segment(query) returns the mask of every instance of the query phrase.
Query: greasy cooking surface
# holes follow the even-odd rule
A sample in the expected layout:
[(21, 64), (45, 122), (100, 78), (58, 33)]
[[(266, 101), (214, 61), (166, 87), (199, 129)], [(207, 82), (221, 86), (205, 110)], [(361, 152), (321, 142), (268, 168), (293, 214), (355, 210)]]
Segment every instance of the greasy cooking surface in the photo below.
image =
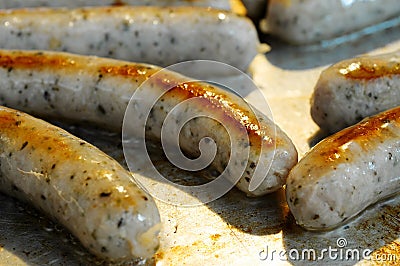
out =
[[(359, 217), (347, 224), (335, 230), (327, 232), (306, 232), (296, 225), (288, 210), (282, 190), (269, 195), (254, 199), (245, 198), (244, 194), (235, 189), (222, 198), (204, 206), (187, 208), (180, 208), (158, 202), (164, 227), (161, 236), (161, 247), (155, 258), (158, 265), (204, 265), (205, 258), (208, 265), (271, 265), (271, 258), (274, 257), (274, 264), (290, 264), (301, 265), (306, 264), (354, 265), (359, 262), (354, 259), (347, 260), (339, 254), (337, 260), (330, 260), (327, 254), (320, 260), (316, 257), (304, 260), (289, 258), (283, 253), (297, 250), (301, 253), (303, 248), (314, 249), (321, 256), (321, 250), (331, 247), (338, 248), (337, 241), (340, 237), (346, 240), (347, 244), (341, 251), (357, 249), (360, 253), (366, 249), (373, 250), (371, 257), (375, 259), (375, 263), (383, 262), (387, 265), (398, 265), (400, 258), (400, 197), (398, 196), (369, 208)], [(298, 148), (300, 157), (319, 139), (318, 128), (313, 122), (309, 114), (309, 100), (314, 86), (320, 73), (326, 65), (340, 60), (344, 56), (353, 56), (366, 52), (387, 52), (400, 48), (400, 29), (390, 31), (334, 50), (318, 51), (296, 50), (283, 45), (274, 45), (269, 55), (257, 58), (254, 67), (255, 74), (254, 79), (263, 91), (271, 107), (275, 120), (293, 140)], [(97, 262), (78, 244), (66, 232), (39, 215), (22, 209), (21, 205), (4, 196), (0, 196), (0, 265), (76, 265)], [(123, 161), (122, 149), (118, 137), (94, 130), (68, 127), (68, 129), (98, 146), (119, 160)], [(159, 159), (157, 165), (178, 180), (180, 173)], [(368, 265), (372, 262), (363, 260), (361, 264)], [(393, 256), (397, 256), (397, 264)]]

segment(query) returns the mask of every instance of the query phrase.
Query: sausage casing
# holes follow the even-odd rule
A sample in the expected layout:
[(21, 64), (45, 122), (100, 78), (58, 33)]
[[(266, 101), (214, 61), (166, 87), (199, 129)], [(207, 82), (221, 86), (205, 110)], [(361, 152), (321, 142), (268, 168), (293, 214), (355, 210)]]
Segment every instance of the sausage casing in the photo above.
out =
[(363, 56), (341, 61), (329, 67), (321, 73), (320, 77), (315, 87), (311, 100), (311, 114), (313, 119), (324, 131), (331, 132), (335, 132), (341, 129), (354, 124), (366, 117), (400, 105), (400, 51), (397, 52), (372, 56)]
[[(130, 99), (137, 88), (159, 70), (159, 67), (96, 57), (82, 56), (56, 52), (12, 51), (2, 50), (0, 54), (0, 103), (11, 107), (18, 108), (36, 115), (79, 122), (96, 124), (110, 130), (121, 131), (124, 115)], [(239, 188), (253, 197), (277, 190), (284, 184), (289, 170), (297, 161), (297, 151), (288, 136), (265, 115), (259, 115), (263, 120), (263, 127), (259, 128), (255, 115), (248, 105), (243, 104), (242, 99), (234, 94), (218, 87), (203, 83), (196, 83), (191, 86), (178, 86), (171, 92), (165, 95), (165, 99), (154, 106), (150, 123), (146, 133), (156, 139), (160, 139), (160, 129), (166, 116), (177, 103), (193, 97), (202, 98), (206, 103), (195, 108), (215, 110), (226, 123), (246, 127), (252, 145), (249, 159), (244, 162), (247, 166), (244, 174), (238, 184)], [(182, 147), (187, 153), (196, 154), (199, 141), (206, 136), (218, 138), (220, 143), (229, 144), (223, 126), (213, 124), (209, 119), (197, 119), (189, 123), (187, 139)], [(163, 93), (170, 85), (190, 79), (171, 71), (165, 70), (169, 77), (155, 82), (153, 87), (146, 88), (149, 94)], [(254, 191), (249, 191), (250, 178), (258, 163), (258, 157), (263, 164), (273, 163), (261, 185)], [(223, 169), (229, 159), (229, 146), (222, 148), (220, 160), (215, 160), (217, 169)], [(144, 112), (140, 102), (138, 112)], [(226, 99), (223, 105), (218, 99)]]
[(331, 229), (347, 221), (369, 206), (400, 191), (399, 165), (400, 155), (400, 108), (398, 107), (384, 112), (370, 118), (366, 118), (356, 125), (344, 129), (320, 142), (308, 153), (302, 159), (291, 171), (287, 180), (287, 198), (288, 204), (298, 224), (308, 229), (315, 230)]
[(123, 260), (129, 260), (140, 257), (146, 258), (152, 256), (158, 247), (158, 233), (161, 229), (159, 213), (153, 199), (139, 188), (133, 181), (131, 173), (127, 171), (117, 162), (90, 144), (53, 125), (18, 111), (0, 106), (0, 191), (32, 204), (39, 209), (62, 224), (72, 232), (90, 252), (102, 258), (118, 261)]
[(165, 66), (184, 61), (198, 59), (205, 59), (219, 61), (233, 66), (245, 71), (263, 46), (259, 42), (256, 29), (250, 20), (244, 17), (225, 11), (199, 7), (184, 7), (122, 6), (120, 7), (93, 7), (73, 9), (53, 9), (49, 8), (4, 10), (0, 10), (0, 48), (13, 49), (52, 50), (107, 57), (137, 62), (143, 62), (158, 65)]

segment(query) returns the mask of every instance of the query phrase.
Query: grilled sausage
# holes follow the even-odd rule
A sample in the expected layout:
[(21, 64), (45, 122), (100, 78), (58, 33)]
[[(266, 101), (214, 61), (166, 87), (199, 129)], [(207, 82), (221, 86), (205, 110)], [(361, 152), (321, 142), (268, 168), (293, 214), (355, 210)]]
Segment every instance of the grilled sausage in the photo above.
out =
[(364, 56), (350, 59), (339, 62), (329, 67), (322, 72), (314, 90), (311, 101), (311, 114), (313, 119), (324, 131), (331, 132), (335, 132), (341, 129), (354, 124), (366, 117), (400, 105), (400, 51), (392, 53), (372, 56)]
[(399, 165), (400, 157), (400, 107), (392, 109), (363, 120), (357, 124), (341, 131), (327, 138), (319, 143), (308, 153), (302, 159), (291, 171), (287, 180), (287, 198), (290, 209), (299, 225), (311, 230), (331, 229), (340, 225), (358, 214), (370, 205), (375, 203), (400, 191)]
[(296, 44), (308, 44), (330, 39), (348, 34), (387, 20), (398, 17), (400, 10), (400, 3), (396, 0), (379, 0), (371, 1), (355, 0), (351, 1), (333, 0), (329, 1), (319, 0), (269, 0), (267, 15), (263, 27), (263, 31), (276, 35), (288, 42)]
[[(120, 131), (126, 108), (133, 93), (141, 84), (161, 68), (153, 66), (95, 57), (82, 56), (56, 52), (18, 51), (2, 50), (0, 54), (0, 104), (21, 109), (36, 115), (96, 124), (111, 130)], [(212, 110), (234, 126), (244, 126), (248, 131), (251, 147), (249, 159), (243, 163), (247, 165), (244, 173), (238, 184), (240, 189), (253, 196), (261, 195), (276, 190), (284, 184), (289, 170), (297, 161), (297, 153), (293, 144), (283, 131), (264, 115), (259, 115), (263, 121), (258, 124), (254, 113), (243, 103), (241, 98), (232, 93), (215, 86), (203, 83), (193, 83), (186, 86), (178, 86), (179, 82), (184, 82), (191, 79), (163, 69), (168, 76), (147, 89), (149, 95), (161, 93), (172, 85), (177, 86), (153, 107), (151, 124), (147, 128), (147, 135), (159, 140), (162, 123), (175, 104), (194, 97), (202, 98), (207, 103), (197, 108)], [(229, 144), (224, 127), (208, 119), (199, 118), (188, 123), (188, 134), (182, 148), (190, 154), (196, 154), (199, 142), (203, 136), (211, 136), (218, 139), (217, 143)], [(273, 163), (260, 186), (255, 191), (249, 191), (249, 181), (258, 164), (259, 156), (262, 164)], [(214, 160), (214, 167), (222, 170), (229, 159), (229, 146), (222, 146), (219, 159)], [(139, 112), (143, 112), (143, 105), (139, 104)], [(226, 99), (222, 104), (218, 99)]]
[(236, 67), (242, 70), (246, 70), (253, 59), (264, 46), (260, 45), (255, 27), (249, 19), (224, 11), (199, 7), (173, 7), (169, 8), (144, 6), (138, 7), (122, 6), (124, 7), (92, 7), (77, 9), (26, 9), (4, 10), (0, 11), (0, 48), (7, 49), (26, 49), (53, 50), (108, 57), (125, 60), (167, 66), (178, 62), (196, 59), (205, 59), (219, 61)]
[(72, 232), (90, 252), (102, 258), (118, 261), (123, 260), (129, 260), (140, 257), (151, 257), (154, 253), (158, 246), (158, 233), (160, 229), (160, 217), (156, 206), (152, 198), (141, 190), (133, 181), (132, 175), (114, 160), (90, 144), (53, 125), (18, 111), (0, 106), (0, 191), (32, 204), (39, 209), (62, 224)]

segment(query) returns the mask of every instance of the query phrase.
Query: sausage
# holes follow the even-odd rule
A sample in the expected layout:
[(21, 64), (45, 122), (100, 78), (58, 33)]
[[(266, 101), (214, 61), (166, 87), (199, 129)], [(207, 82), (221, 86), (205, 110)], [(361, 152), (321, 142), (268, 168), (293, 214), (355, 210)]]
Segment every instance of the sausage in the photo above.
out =
[(136, 88), (153, 74), (162, 68), (146, 64), (122, 62), (117, 60), (57, 52), (43, 51), (32, 51), (0, 50), (0, 104), (25, 111), (36, 116), (64, 120), (73, 122), (88, 123), (104, 128), (110, 131), (120, 131), (125, 111), (131, 97)]
[(72, 8), (76, 7), (95, 6), (120, 5), (145, 6), (179, 6), (183, 5), (192, 6), (197, 6), (210, 7), (223, 10), (232, 10), (232, 0), (220, 0), (216, 1), (206, 0), (78, 0), (62, 1), (40, 0), (0, 0), (0, 8), (6, 9), (13, 8), (41, 7), (65, 7)]
[(166, 66), (179, 62), (196, 59), (205, 59), (219, 61), (236, 67), (245, 71), (259, 51), (264, 51), (265, 46), (260, 44), (255, 27), (249, 19), (229, 12), (207, 8), (197, 7), (175, 7), (124, 6), (120, 7), (93, 7), (73, 9), (55, 9), (47, 8), (4, 10), (0, 11), (0, 48), (9, 49), (54, 50), (90, 55), (94, 55), (138, 62), (143, 62), (157, 65)]
[[(319, 0), (269, 0), (267, 15), (262, 27), (263, 31), (277, 36), (288, 42), (295, 44), (307, 44), (320, 42), (324, 40), (329, 40), (359, 31), (365, 28), (390, 19), (397, 18), (400, 11), (400, 6), (398, 0), (375, 0), (371, 1), (357, 0), (350, 1), (336, 0), (329, 1)], [(360, 36), (364, 33), (360, 32)]]
[(400, 158), (399, 146), (400, 132), (400, 106), (362, 120), (357, 124), (347, 128), (323, 140), (315, 146), (300, 161), (291, 171), (287, 180), (286, 190), (288, 205), (298, 224), (309, 230), (319, 230), (335, 228), (358, 214), (369, 206), (400, 191), (400, 182), (398, 166)]
[[(43, 51), (17, 51), (1, 50), (0, 55), (0, 104), (20, 109), (38, 116), (77, 122), (96, 124), (110, 130), (121, 131), (125, 111), (132, 95), (143, 82), (159, 71), (159, 67), (103, 58), (75, 55), (66, 53)], [(262, 122), (258, 122), (254, 113), (243, 103), (241, 98), (230, 92), (207, 83), (191, 83), (184, 86), (176, 85), (192, 79), (164, 69), (167, 77), (156, 80), (153, 87), (146, 87), (148, 95), (161, 93), (171, 86), (175, 86), (171, 93), (165, 94), (163, 100), (154, 105), (147, 130), (149, 138), (160, 140), (160, 129), (167, 114), (173, 109), (174, 105), (189, 98), (204, 98), (203, 103), (192, 107), (204, 110), (213, 110), (214, 114), (220, 115), (221, 119), (237, 127), (243, 126), (248, 130), (249, 140), (251, 144), (249, 159), (239, 163), (247, 165), (245, 171), (237, 186), (251, 196), (257, 196), (277, 190), (284, 184), (289, 170), (297, 161), (297, 151), (288, 136), (265, 115), (260, 114)], [(213, 163), (216, 168), (222, 170), (229, 159), (229, 142), (223, 127), (209, 119), (197, 118), (187, 124), (187, 135), (183, 134), (184, 144), (181, 148), (190, 154), (197, 154), (199, 141), (206, 135), (217, 139), (217, 143), (221, 143), (221, 151)], [(255, 191), (249, 191), (250, 178), (258, 166), (259, 156), (262, 164), (273, 163), (261, 185)], [(145, 98), (136, 112), (144, 112)], [(226, 99), (222, 104), (214, 99)]]
[(53, 125), (18, 111), (0, 106), (0, 191), (26, 202), (30, 203), (63, 225), (75, 235), (88, 250), (101, 258), (116, 261), (129, 260), (140, 257), (147, 258), (152, 256), (158, 247), (158, 233), (161, 229), (159, 213), (154, 201), (133, 182), (132, 175), (114, 160), (90, 144)]
[(314, 121), (325, 131), (332, 133), (358, 122), (364, 118), (394, 107), (400, 105), (400, 50), (396, 52), (372, 56), (362, 56), (341, 61), (329, 67), (321, 73), (320, 77), (315, 87), (311, 100), (311, 114)]

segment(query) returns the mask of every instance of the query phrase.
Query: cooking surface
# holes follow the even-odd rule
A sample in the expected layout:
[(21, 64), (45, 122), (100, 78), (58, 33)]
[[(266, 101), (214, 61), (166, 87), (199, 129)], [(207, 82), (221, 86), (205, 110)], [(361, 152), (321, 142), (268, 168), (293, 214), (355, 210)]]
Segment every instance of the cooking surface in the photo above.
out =
[[(340, 265), (371, 264), (369, 260), (361, 260), (364, 252), (372, 251), (371, 258), (376, 259), (375, 263), (396, 264), (400, 263), (400, 196), (394, 197), (370, 208), (353, 221), (335, 230), (327, 232), (306, 232), (295, 224), (286, 204), (283, 190), (258, 198), (248, 198), (238, 190), (234, 189), (219, 200), (197, 207), (177, 207), (157, 201), (162, 219), (161, 246), (154, 260), (157, 265), (203, 265), (205, 260), (208, 265), (267, 265), (276, 264), (293, 264), (298, 265), (309, 264)], [(400, 48), (400, 26), (335, 48), (294, 48), (275, 41), (269, 42), (273, 50), (267, 54), (257, 57), (252, 67), (255, 82), (263, 91), (272, 111), (275, 122), (293, 139), (301, 157), (322, 136), (318, 132), (318, 127), (311, 121), (309, 99), (320, 72), (328, 65), (342, 59), (365, 53), (389, 52)], [(0, 265), (74, 265), (103, 264), (90, 255), (64, 230), (28, 207), (0, 194)], [(120, 136), (104, 133), (97, 130), (68, 126), (64, 125), (67, 129), (101, 148), (123, 163), (123, 157)], [(167, 162), (157, 160), (159, 167), (174, 178), (179, 179), (182, 173), (171, 168)], [(329, 248), (337, 250), (331, 254), (322, 251)], [(315, 256), (308, 257), (310, 250), (316, 251)]]

